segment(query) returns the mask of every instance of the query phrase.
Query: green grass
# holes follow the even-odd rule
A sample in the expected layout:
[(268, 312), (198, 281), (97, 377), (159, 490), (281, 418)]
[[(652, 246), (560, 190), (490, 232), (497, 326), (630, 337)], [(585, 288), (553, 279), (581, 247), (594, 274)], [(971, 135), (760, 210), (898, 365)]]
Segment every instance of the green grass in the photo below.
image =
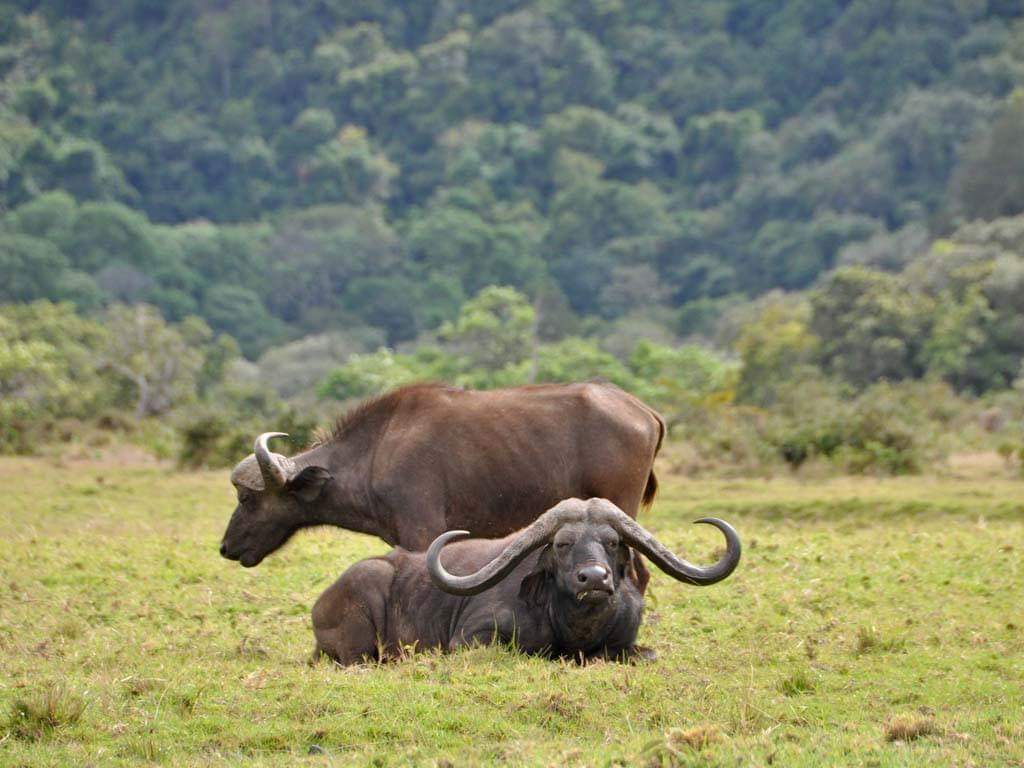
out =
[(226, 473), (180, 474), (153, 467), (57, 466), (40, 460), (0, 460), (0, 549), (0, 765), (234, 764), (308, 765), (687, 765), (1006, 766), (1024, 763), (1024, 482), (1008, 480), (893, 479), (685, 481), (663, 476), (662, 495), (643, 521), (665, 542), (694, 560), (709, 561), (720, 544), (712, 530), (688, 522), (707, 513), (726, 517), (739, 529), (747, 549), (736, 575), (718, 586), (697, 590), (655, 573), (641, 640), (660, 654), (657, 662), (634, 666), (600, 663), (585, 667), (521, 657), (504, 648), (478, 648), (448, 656), (421, 654), (395, 664), (347, 669), (306, 665), (312, 645), (309, 610), (318, 593), (354, 560), (386, 549), (375, 539), (329, 530), (301, 533), (285, 550), (251, 571), (219, 558), (216, 547), (233, 504)]

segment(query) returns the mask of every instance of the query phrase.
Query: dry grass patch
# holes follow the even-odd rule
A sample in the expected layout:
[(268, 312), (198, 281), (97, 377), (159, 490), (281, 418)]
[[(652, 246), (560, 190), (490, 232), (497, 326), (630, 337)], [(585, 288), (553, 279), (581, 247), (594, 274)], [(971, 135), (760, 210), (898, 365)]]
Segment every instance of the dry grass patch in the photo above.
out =
[(940, 733), (934, 718), (927, 716), (902, 715), (892, 717), (885, 723), (884, 730), (886, 740), (890, 742), (909, 742), (927, 736)]
[(722, 740), (721, 732), (714, 726), (706, 726), (702, 725), (688, 729), (672, 728), (666, 734), (666, 744), (671, 748), (679, 749), (685, 747), (698, 750), (702, 750), (711, 744), (716, 743)]
[[(688, 729), (672, 728), (665, 732), (663, 737), (648, 744), (643, 751), (645, 759), (642, 765), (646, 768), (674, 768), (691, 764), (696, 757), (695, 753), (701, 752), (707, 748), (722, 741), (721, 733), (716, 726), (699, 725)], [(698, 758), (703, 761), (704, 757)]]
[(76, 694), (68, 690), (63, 685), (54, 685), (34, 694), (28, 694), (13, 701), (8, 720), (8, 729), (18, 738), (30, 741), (38, 741), (47, 737), (57, 729), (78, 722), (85, 708), (85, 702)]

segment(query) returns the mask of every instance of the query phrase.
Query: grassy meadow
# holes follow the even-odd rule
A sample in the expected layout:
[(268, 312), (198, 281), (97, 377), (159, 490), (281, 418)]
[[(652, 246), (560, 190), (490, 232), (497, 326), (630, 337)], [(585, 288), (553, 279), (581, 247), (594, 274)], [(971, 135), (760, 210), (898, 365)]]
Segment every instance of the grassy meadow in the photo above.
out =
[(654, 573), (641, 640), (660, 654), (657, 662), (630, 666), (602, 662), (585, 667), (517, 656), (506, 648), (478, 648), (448, 656), (421, 653), (398, 663), (349, 669), (307, 663), (312, 644), (309, 610), (318, 593), (354, 560), (386, 549), (377, 540), (335, 530), (308, 531), (254, 570), (221, 560), (216, 548), (234, 502), (226, 472), (181, 473), (151, 464), (128, 466), (35, 459), (0, 460), (0, 658), (0, 765), (170, 765), (539, 765), (1022, 766), (1024, 750), (1024, 482), (996, 476), (974, 478), (684, 480), (662, 473), (662, 493), (642, 522), (688, 558), (708, 562), (719, 545), (716, 532), (687, 522), (712, 513), (732, 521), (745, 541), (744, 559), (732, 579), (700, 590)]

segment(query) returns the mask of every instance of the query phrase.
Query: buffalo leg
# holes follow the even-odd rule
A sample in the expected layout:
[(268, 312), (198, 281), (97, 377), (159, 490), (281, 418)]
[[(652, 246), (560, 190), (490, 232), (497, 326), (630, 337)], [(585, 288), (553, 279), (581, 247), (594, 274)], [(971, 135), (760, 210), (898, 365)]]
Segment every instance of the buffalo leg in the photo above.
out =
[(355, 564), (318, 598), (311, 613), (316, 644), (315, 657), (322, 653), (342, 665), (352, 665), (362, 661), (379, 659), (383, 632), (386, 625), (387, 605), (394, 569), (390, 563), (380, 559), (368, 559)]
[(449, 644), (450, 650), (477, 645), (487, 645), (507, 643), (511, 642), (516, 635), (515, 616), (513, 611), (503, 608), (495, 613), (488, 621), (482, 621), (474, 626), (468, 626), (461, 629), (451, 640)]

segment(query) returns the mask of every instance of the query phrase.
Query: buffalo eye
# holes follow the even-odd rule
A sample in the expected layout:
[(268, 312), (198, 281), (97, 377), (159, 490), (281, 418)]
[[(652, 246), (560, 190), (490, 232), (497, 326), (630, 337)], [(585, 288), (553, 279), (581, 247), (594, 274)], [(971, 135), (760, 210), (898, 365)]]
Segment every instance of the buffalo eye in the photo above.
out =
[(605, 547), (610, 550), (615, 550), (618, 546), (618, 541), (613, 540), (609, 540), (604, 542)]
[(572, 542), (566, 541), (563, 541), (556, 543), (556, 549), (563, 552), (567, 550), (572, 544)]

